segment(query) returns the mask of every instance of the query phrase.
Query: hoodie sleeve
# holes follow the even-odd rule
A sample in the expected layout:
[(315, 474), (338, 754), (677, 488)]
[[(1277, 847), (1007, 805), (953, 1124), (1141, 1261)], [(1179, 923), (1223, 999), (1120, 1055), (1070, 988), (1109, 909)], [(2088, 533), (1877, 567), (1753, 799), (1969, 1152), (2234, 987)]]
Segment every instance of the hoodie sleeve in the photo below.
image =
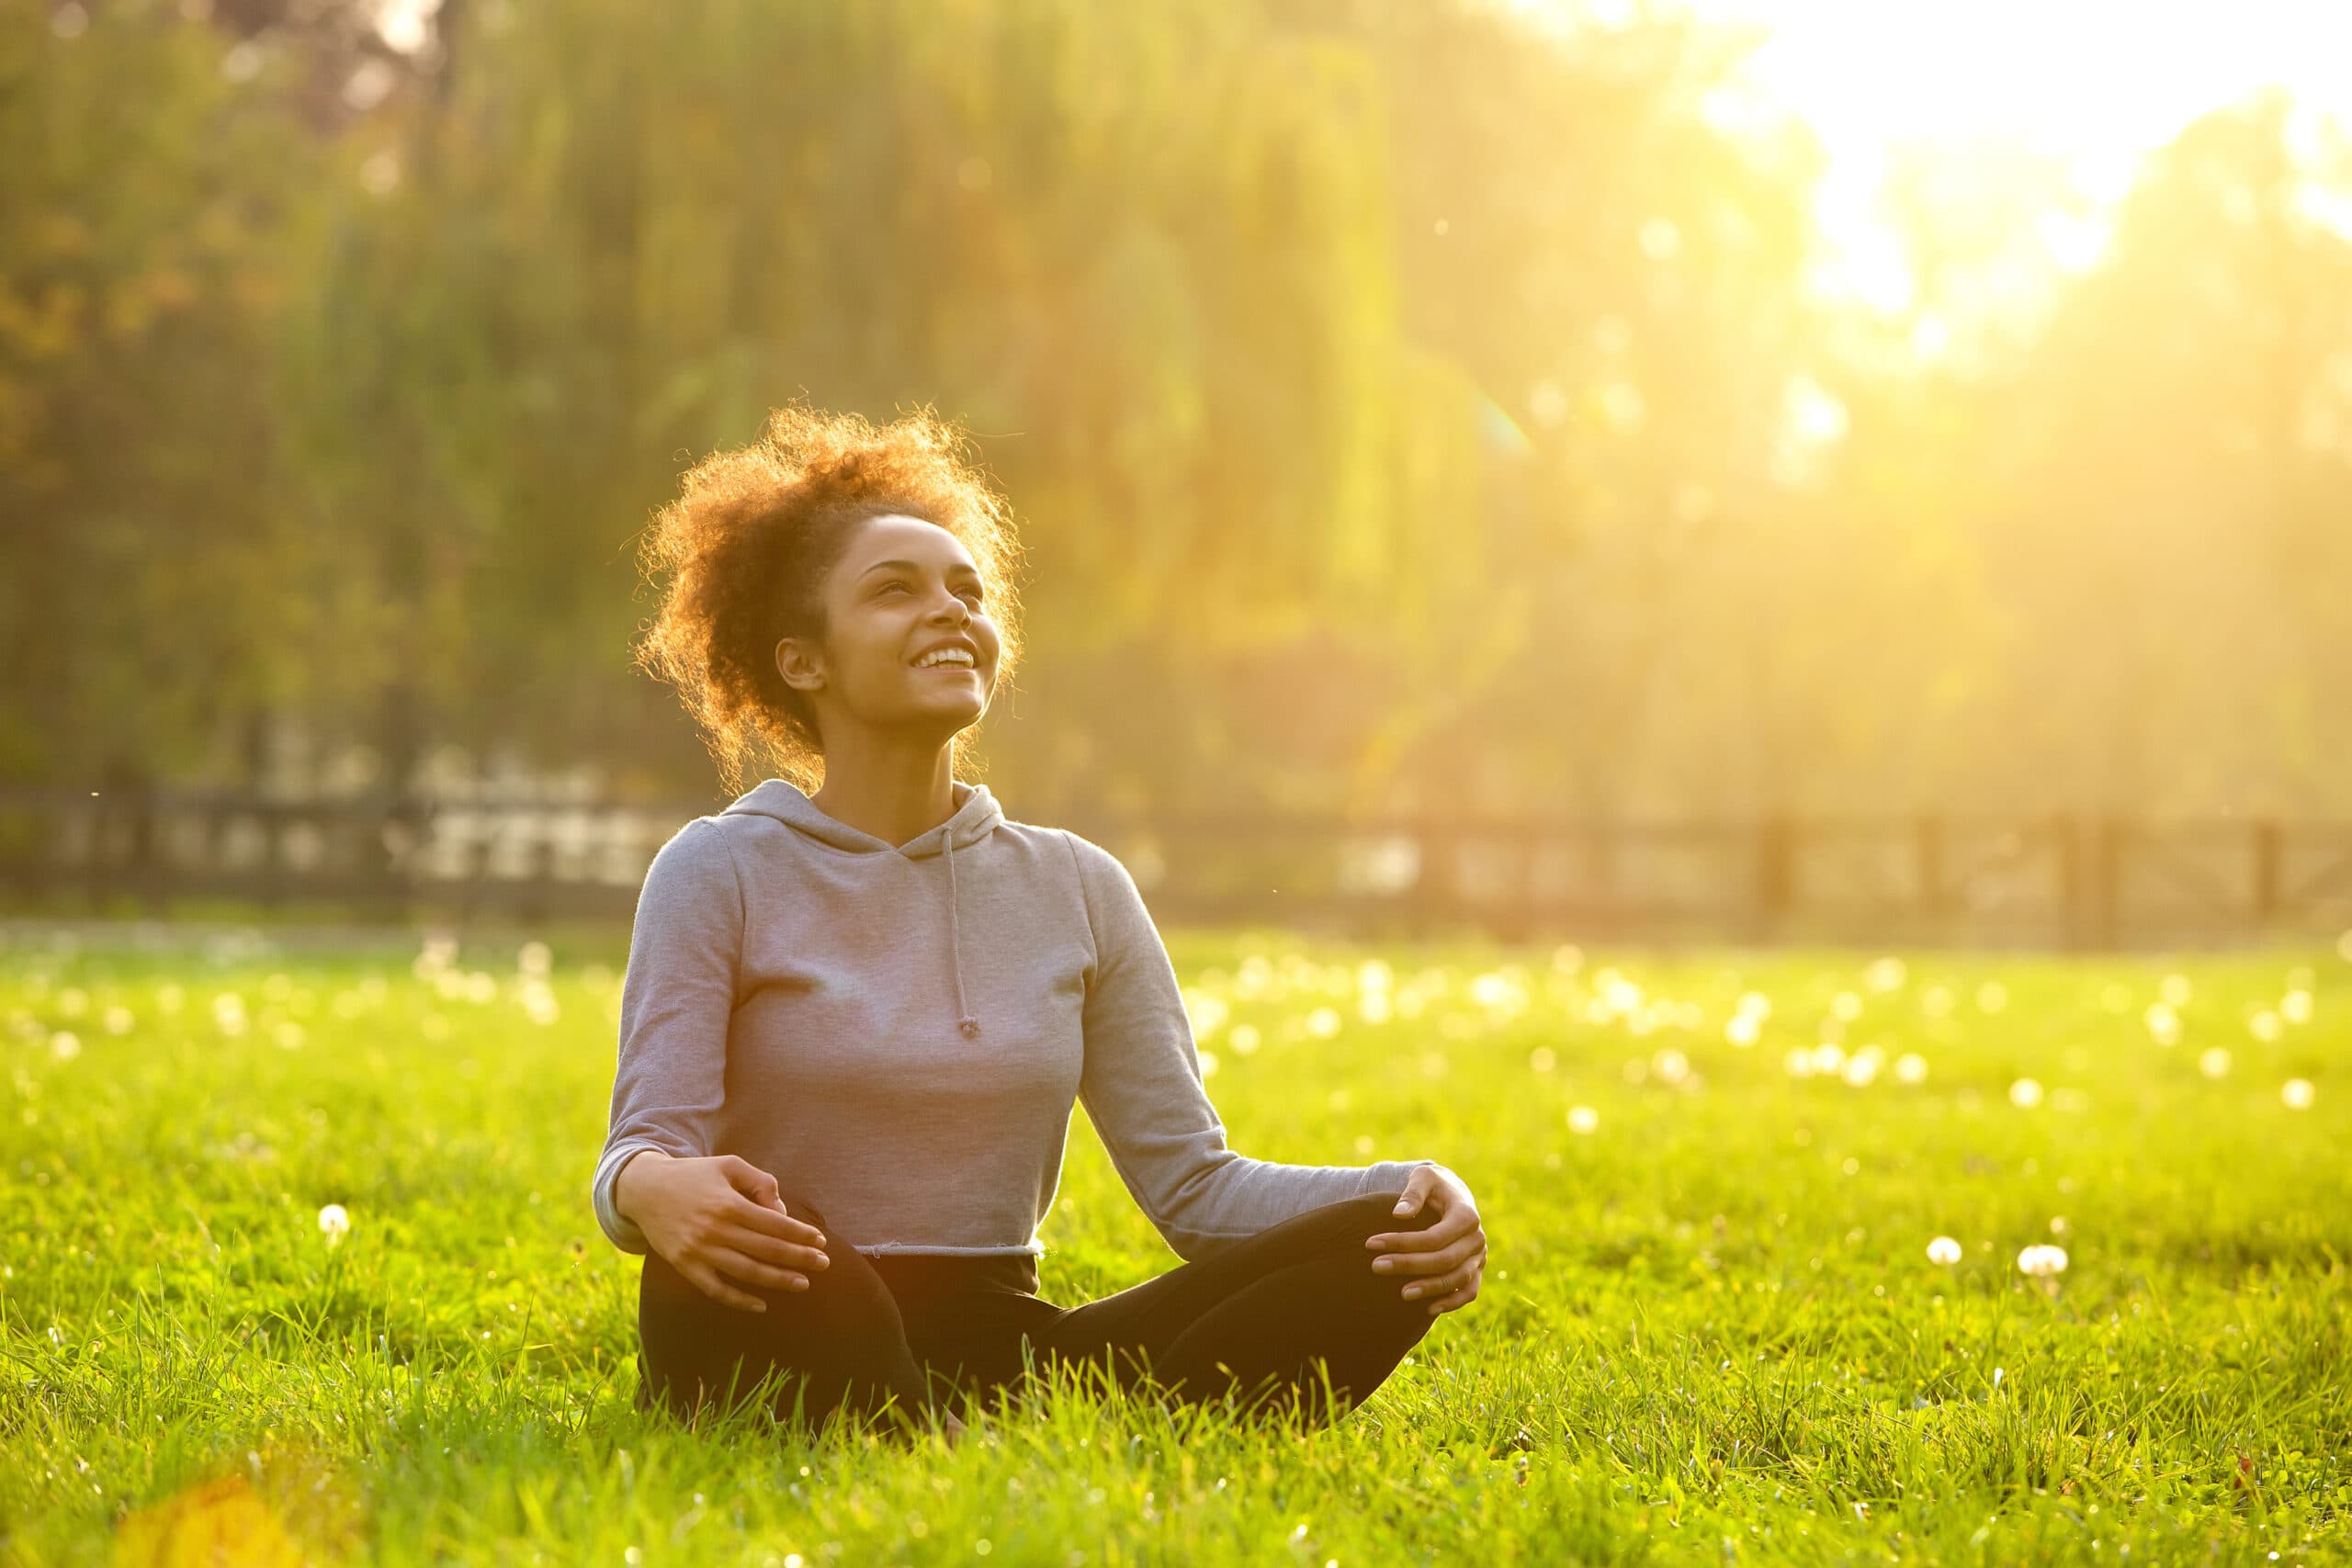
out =
[(657, 1148), (680, 1158), (711, 1154), (715, 1119), (723, 1103), (725, 1061), (744, 924), (744, 898), (730, 849), (718, 822), (703, 817), (688, 822), (662, 847), (648, 869), (639, 896), (621, 998), (617, 1067), (610, 1106), (608, 1135), (593, 1177), (592, 1200), (599, 1225), (621, 1251), (643, 1256), (652, 1249), (641, 1228), (617, 1213), (614, 1190), (621, 1168), (633, 1154)]
[(1206, 1093), (1189, 1019), (1174, 968), (1130, 874), (1110, 851), (1069, 832), (1095, 948), (1082, 1007), (1084, 1057), (1079, 1095), (1121, 1179), (1150, 1221), (1180, 1258), (1192, 1262), (1308, 1209), (1373, 1192), (1400, 1190), (1418, 1161), (1381, 1161), (1360, 1167), (1289, 1165), (1247, 1157), (1227, 1147), (1224, 1126)]

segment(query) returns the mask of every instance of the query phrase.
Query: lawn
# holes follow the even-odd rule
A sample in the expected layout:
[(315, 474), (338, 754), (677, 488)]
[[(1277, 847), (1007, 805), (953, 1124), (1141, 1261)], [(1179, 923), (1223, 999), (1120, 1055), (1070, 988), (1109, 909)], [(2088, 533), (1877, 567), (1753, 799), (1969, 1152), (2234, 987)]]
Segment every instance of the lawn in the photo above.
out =
[[(1216, 1100), (1241, 1152), (1311, 1164), (1436, 1157), (1476, 1190), (1492, 1249), (1484, 1291), (1340, 1427), (1290, 1436), (1058, 1382), (947, 1449), (738, 1421), (694, 1433), (633, 1409), (637, 1270), (595, 1228), (585, 1187), (605, 1132), (625, 932), (304, 951), (248, 940), (40, 936), (0, 952), (0, 1561), (143, 1563), (208, 1527), (245, 1540), (232, 1562), (763, 1564), (1690, 1562), (2344, 1562), (2352, 1550), (2352, 947), (2069, 960), (2002, 954), (1351, 946), (1262, 932), (1170, 932)], [(1081, 1114), (1045, 1235), (1044, 1295), (1088, 1300), (1177, 1264), (1121, 1187)]]

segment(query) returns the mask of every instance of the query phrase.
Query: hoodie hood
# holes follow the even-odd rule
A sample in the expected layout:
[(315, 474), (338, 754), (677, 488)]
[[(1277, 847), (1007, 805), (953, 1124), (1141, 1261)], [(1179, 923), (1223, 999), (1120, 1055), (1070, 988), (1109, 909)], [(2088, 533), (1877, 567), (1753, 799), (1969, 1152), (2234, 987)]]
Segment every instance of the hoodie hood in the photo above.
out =
[(954, 863), (955, 850), (978, 840), (1005, 820), (1002, 812), (986, 785), (952, 781), (951, 789), (960, 795), (956, 808), (950, 818), (901, 844), (895, 845), (824, 813), (802, 789), (786, 779), (767, 778), (724, 808), (719, 815), (760, 815), (772, 818), (833, 849), (854, 854), (899, 854), (910, 860), (944, 857), (948, 873), (952, 971), (959, 1028), (967, 1038), (978, 1038), (980, 1023), (966, 1005), (961, 964), (958, 906)]

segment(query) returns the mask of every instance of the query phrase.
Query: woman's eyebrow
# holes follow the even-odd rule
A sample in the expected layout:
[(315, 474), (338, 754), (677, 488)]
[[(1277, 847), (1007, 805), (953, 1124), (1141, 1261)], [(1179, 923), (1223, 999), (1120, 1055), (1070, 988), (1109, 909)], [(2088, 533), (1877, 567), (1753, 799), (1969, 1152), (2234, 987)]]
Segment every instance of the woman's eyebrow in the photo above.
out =
[[(861, 577), (886, 568), (898, 568), (917, 571), (921, 570), (919, 563), (910, 560), (893, 558), (873, 563), (862, 572)], [(974, 567), (961, 563), (957, 563), (948, 569), (948, 575), (961, 574), (976, 578), (980, 575)]]

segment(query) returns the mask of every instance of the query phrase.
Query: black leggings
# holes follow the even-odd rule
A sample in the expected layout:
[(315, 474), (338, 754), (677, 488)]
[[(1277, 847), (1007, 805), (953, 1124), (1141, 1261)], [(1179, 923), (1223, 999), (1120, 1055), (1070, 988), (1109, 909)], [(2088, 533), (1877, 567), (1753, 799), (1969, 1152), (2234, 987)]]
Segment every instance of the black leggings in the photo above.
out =
[(1240, 1413), (1284, 1415), (1319, 1425), (1364, 1399), (1430, 1330), (1429, 1296), (1407, 1300), (1399, 1292), (1416, 1275), (1373, 1271), (1372, 1235), (1423, 1229), (1437, 1217), (1430, 1208), (1399, 1219), (1393, 1192), (1369, 1194), (1309, 1210), (1194, 1261), (1089, 1303), (1064, 1309), (1038, 1297), (1036, 1259), (1030, 1256), (863, 1255), (811, 1206), (785, 1194), (786, 1211), (823, 1231), (830, 1267), (808, 1272), (808, 1287), (788, 1291), (736, 1281), (768, 1303), (765, 1314), (740, 1310), (709, 1298), (658, 1253), (647, 1253), (639, 1290), (639, 1408), (662, 1407), (682, 1417), (745, 1400), (776, 1370), (766, 1406), (777, 1418), (820, 1420), (831, 1411), (896, 1413), (900, 1433), (944, 1406), (961, 1417), (974, 1395), (993, 1405), (1024, 1382), (1024, 1364), (1095, 1367), (1124, 1391), (1156, 1388), (1186, 1403), (1233, 1396)]

